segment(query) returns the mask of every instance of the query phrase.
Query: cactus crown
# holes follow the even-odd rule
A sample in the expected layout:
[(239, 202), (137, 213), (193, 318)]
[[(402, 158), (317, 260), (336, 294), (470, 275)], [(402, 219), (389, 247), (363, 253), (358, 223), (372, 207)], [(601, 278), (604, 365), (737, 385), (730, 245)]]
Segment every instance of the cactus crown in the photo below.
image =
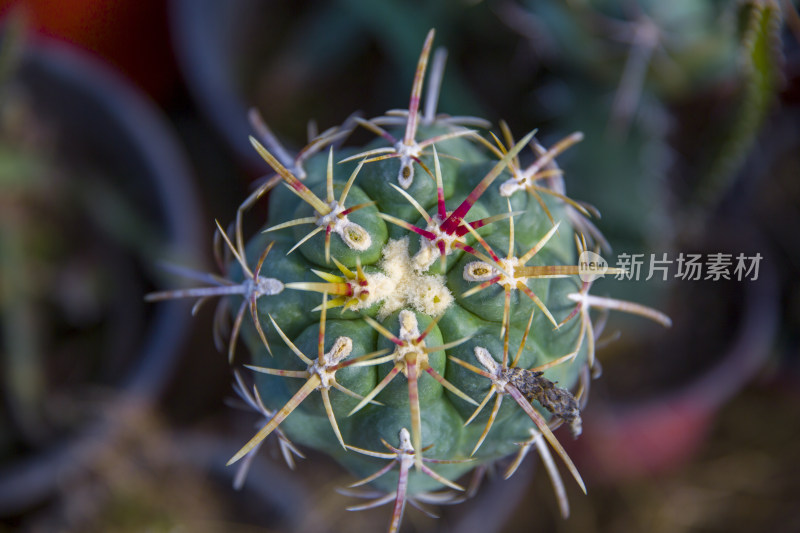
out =
[[(255, 113), (251, 118), (259, 139), (250, 140), (274, 172), (240, 207), (231, 236), (218, 224), (218, 262), (225, 268), (222, 243), (232, 263), (222, 276), (183, 271), (209, 286), (150, 294), (149, 299), (220, 296), (214, 337), (220, 345), (229, 307), (234, 310), (228, 350), (231, 364), (240, 335), (250, 349), (256, 385), (251, 395), (237, 374), (237, 390), (266, 420), (256, 434), (228, 463), (250, 458), (269, 434), (276, 433), (289, 466), (300, 452), (290, 440), (326, 452), (361, 479), (350, 487), (370, 484), (372, 491), (351, 494), (371, 499), (353, 510), (394, 502), (390, 531), (397, 530), (406, 503), (454, 503), (464, 499), (464, 488), (455, 480), (470, 470), (518, 452), (505, 475), (510, 476), (533, 445), (548, 467), (564, 514), (569, 512), (550, 449), (554, 449), (582, 489), (586, 490), (578, 472), (552, 431), (566, 421), (576, 436), (580, 431), (580, 406), (585, 402), (594, 356), (595, 334), (589, 312), (595, 306), (638, 313), (668, 325), (668, 317), (642, 306), (587, 294), (592, 282), (580, 282), (577, 255), (588, 247), (580, 232), (593, 208), (567, 198), (556, 156), (582, 138), (575, 133), (547, 150), (529, 133), (517, 142), (502, 122), (500, 140), (482, 119), (437, 114), (435, 107), (444, 62), (435, 60), (424, 113), (420, 109), (423, 83), (433, 40), (433, 29), (425, 40), (414, 78), (408, 109), (367, 120), (357, 117), (314, 137), (295, 157), (290, 156)], [(270, 190), (268, 227), (244, 245), (242, 215)], [(359, 150), (342, 145), (355, 126), (374, 132), (377, 140)], [(519, 154), (529, 145), (536, 159), (525, 167)]]

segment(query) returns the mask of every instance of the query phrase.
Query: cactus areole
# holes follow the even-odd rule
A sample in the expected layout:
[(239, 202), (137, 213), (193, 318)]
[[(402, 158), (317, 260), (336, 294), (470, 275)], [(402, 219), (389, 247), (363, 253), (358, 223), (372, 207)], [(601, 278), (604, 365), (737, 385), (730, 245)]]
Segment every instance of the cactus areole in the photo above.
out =
[[(517, 143), (503, 122), (496, 136), (486, 120), (435, 113), (444, 55), (436, 53), (423, 107), (421, 97), (434, 31), (427, 35), (412, 86), (409, 108), (367, 120), (353, 116), (340, 126), (314, 136), (296, 156), (289, 155), (257, 115), (250, 116), (257, 136), (249, 139), (274, 173), (242, 205), (230, 233), (218, 228), (231, 262), (225, 276), (192, 274), (212, 286), (153, 294), (150, 298), (221, 296), (219, 322), (224, 321), (224, 309), (234, 311), (228, 352), (235, 365), (234, 349), (240, 339), (248, 346), (255, 387), (249, 403), (263, 415), (263, 427), (229, 462), (244, 464), (268, 436), (275, 433), (284, 449), (291, 442), (328, 453), (359, 479), (352, 494), (369, 498), (351, 510), (393, 503), (390, 531), (397, 529), (406, 503), (454, 503), (465, 498), (459, 478), (480, 466), (517, 454), (503, 462), (509, 476), (533, 446), (545, 462), (565, 516), (568, 510), (553, 450), (584, 491), (580, 476), (551, 430), (566, 422), (575, 437), (580, 431), (580, 413), (594, 362), (594, 335), (589, 309), (602, 306), (638, 313), (668, 324), (668, 319), (656, 311), (608, 298), (592, 299), (578, 265), (578, 254), (588, 247), (581, 230), (592, 209), (567, 197), (555, 156), (581, 138), (576, 133), (547, 150), (528, 133)], [(242, 214), (269, 191), (269, 217), (263, 230), (244, 243)], [(354, 127), (373, 131), (376, 140), (364, 147), (349, 147), (346, 139)]]

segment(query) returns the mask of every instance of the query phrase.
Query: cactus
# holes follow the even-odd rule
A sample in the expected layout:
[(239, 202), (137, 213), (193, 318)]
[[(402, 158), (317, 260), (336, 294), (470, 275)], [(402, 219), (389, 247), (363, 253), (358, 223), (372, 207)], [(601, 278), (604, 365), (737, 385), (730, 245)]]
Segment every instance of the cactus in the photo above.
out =
[[(215, 322), (215, 339), (221, 343), (228, 313), (234, 317), (227, 350), (232, 364), (240, 337), (249, 349), (255, 386), (251, 395), (237, 373), (237, 392), (264, 417), (264, 425), (229, 462), (246, 464), (267, 436), (277, 432), (284, 455), (292, 466), (300, 444), (329, 454), (359, 479), (350, 488), (369, 484), (371, 491), (350, 493), (371, 499), (353, 510), (394, 502), (390, 531), (398, 529), (406, 503), (454, 503), (464, 499), (458, 477), (517, 452), (506, 473), (510, 476), (533, 445), (546, 463), (564, 514), (569, 513), (562, 484), (550, 450), (554, 450), (583, 490), (583, 480), (552, 431), (566, 421), (575, 436), (580, 433), (580, 412), (595, 363), (591, 308), (619, 309), (669, 324), (667, 316), (643, 306), (588, 294), (591, 284), (577, 258), (590, 247), (579, 232), (593, 212), (589, 206), (566, 198), (556, 156), (582, 138), (576, 133), (548, 150), (537, 143), (531, 132), (517, 142), (502, 122), (500, 140), (483, 120), (435, 113), (444, 55), (436, 53), (423, 110), (421, 104), (422, 88), (434, 34), (432, 29), (425, 41), (414, 77), (409, 108), (366, 120), (354, 115), (341, 126), (317, 135), (293, 158), (257, 116), (251, 117), (260, 140), (250, 140), (274, 172), (240, 207), (230, 236), (218, 223), (218, 256), (226, 271), (222, 276), (180, 270), (207, 286), (150, 294), (148, 299), (221, 297)], [(269, 217), (264, 230), (244, 244), (242, 217), (269, 190)], [(375, 133), (377, 140), (361, 148), (342, 146), (355, 126)], [(524, 147), (531, 146), (535, 160), (527, 166), (520, 162)], [(222, 259), (222, 247), (232, 261)]]

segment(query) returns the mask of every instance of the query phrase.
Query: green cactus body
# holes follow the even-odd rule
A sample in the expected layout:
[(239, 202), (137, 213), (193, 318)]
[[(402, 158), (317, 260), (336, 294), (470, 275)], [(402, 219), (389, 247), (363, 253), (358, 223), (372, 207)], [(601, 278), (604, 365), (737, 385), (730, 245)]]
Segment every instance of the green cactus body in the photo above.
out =
[[(442, 274), (438, 251), (434, 262), (422, 272), (413, 272), (413, 263), (426, 239), (378, 217), (379, 211), (425, 229), (426, 221), (392, 184), (396, 185), (400, 164), (396, 158), (362, 165), (347, 198), (352, 205), (374, 201), (374, 205), (349, 215), (349, 219), (369, 231), (373, 244), (362, 253), (349, 249), (338, 235), (331, 235), (330, 255), (351, 269), (360, 261), (365, 274), (389, 277), (390, 293), (364, 309), (330, 309), (325, 331), (326, 353), (340, 335), (353, 339), (351, 358), (396, 346), (367, 323), (363, 316), (375, 317), (389, 332), (399, 336), (401, 310), (413, 311), (420, 333), (436, 318), (438, 322), (424, 340), (426, 347), (440, 346), (471, 336), (469, 340), (451, 348), (426, 354), (432, 368), (459, 389), (479, 402), (492, 384), (485, 378), (448, 361), (447, 355), (478, 365), (473, 353), (476, 346), (482, 346), (500, 358), (504, 348), (500, 333), (504, 307), (504, 290), (497, 285), (465, 298), (461, 294), (479, 283), (463, 279), (466, 266), (480, 259), (460, 249), (447, 257), (446, 273)], [(276, 296), (258, 300), (258, 314), (272, 350), (271, 357), (252, 326), (245, 336), (256, 366), (302, 371), (307, 366), (293, 353), (270, 323), (269, 315), (302, 352), (312, 359), (316, 354), (321, 311), (310, 311), (322, 303), (318, 292), (287, 290)], [(463, 459), (469, 456), (487, 421), (489, 408), (467, 427), (463, 426), (475, 408), (422, 371), (419, 384), (423, 447), (434, 444), (428, 454), (439, 459)], [(351, 416), (347, 416), (359, 400), (333, 390), (329, 396), (345, 443), (369, 450), (382, 450), (380, 438), (395, 444), (400, 428), (411, 428), (407, 378), (400, 374), (374, 398), (384, 406), (370, 404)], [(275, 242), (267, 269), (286, 284), (323, 281), (312, 270), (342, 275), (332, 263), (326, 264), (324, 254), (324, 232), (320, 232), (291, 253), (287, 253), (313, 226), (300, 225), (257, 235), (247, 246), (252, 265), (269, 242)], [(554, 332), (554, 325), (527, 295), (516, 289), (510, 292), (510, 344), (517, 347), (532, 310), (535, 318), (518, 366), (527, 368), (547, 363), (573, 351), (580, 325), (572, 321)], [(329, 453), (359, 476), (375, 471), (376, 460), (346, 451), (339, 444), (318, 395), (311, 395), (280, 425), (294, 441)], [(441, 176), (448, 211), (458, 205), (497, 162), (478, 144), (464, 139), (453, 139), (436, 144), (440, 154), (457, 154), (461, 161), (443, 160)], [(449, 466), (444, 475), (451, 479), (481, 463), (514, 453), (517, 442), (524, 441), (533, 422), (510, 401), (500, 411), (488, 436), (472, 462)], [(528, 252), (553, 226), (536, 201), (527, 194), (514, 194), (510, 199), (514, 217), (514, 256)], [(559, 321), (574, 307), (564, 295), (580, 288), (574, 277), (530, 280), (527, 284)], [(380, 365), (339, 369), (336, 380), (356, 394), (367, 395), (395, 365), (390, 360)], [(271, 195), (268, 226), (313, 215), (312, 208), (286, 188), (276, 188)], [(573, 265), (577, 262), (569, 228), (563, 226), (530, 263), (541, 265)], [(303, 384), (303, 380), (258, 374), (259, 393), (267, 406), (280, 409)], [(507, 200), (498, 194), (498, 185), (510, 177), (505, 170), (471, 209), (467, 221), (508, 212)], [(407, 191), (434, 218), (437, 200), (435, 180), (420, 171)], [(509, 245), (509, 218), (480, 228), (479, 233), (499, 255), (506, 256)], [(548, 369), (547, 376), (564, 388), (572, 388), (586, 359), (585, 351), (571, 361)], [(308, 160), (305, 186), (324, 198), (327, 152)], [(356, 167), (356, 161), (334, 166), (334, 190), (335, 196)], [(412, 471), (409, 493), (437, 488), (438, 482)], [(387, 476), (375, 481), (380, 489), (390, 492), (396, 481)], [(557, 220), (565, 219), (562, 206), (550, 201), (549, 210)], [(420, 128), (422, 138), (442, 133), (440, 128)], [(429, 169), (435, 168), (432, 155), (420, 158)], [(395, 295), (406, 288), (415, 291), (402, 300)], [(481, 247), (471, 235), (466, 236), (467, 245)]]
[[(371, 488), (385, 495), (355, 509), (396, 501), (389, 530), (396, 530), (406, 501), (454, 502), (461, 487), (455, 480), (476, 467), (518, 452), (507, 476), (535, 444), (557, 488), (562, 484), (547, 447), (554, 449), (583, 489), (583, 481), (550, 429), (567, 422), (576, 435), (580, 430), (579, 403), (594, 361), (594, 334), (588, 311), (595, 306), (633, 312), (667, 324), (669, 319), (643, 306), (589, 295), (592, 280), (581, 276), (578, 253), (588, 249), (574, 229), (590, 211), (563, 195), (563, 181), (553, 158), (580, 139), (576, 133), (547, 150), (534, 141), (532, 133), (515, 143), (505, 124), (501, 124), (503, 142), (486, 131), (466, 129), (465, 124), (483, 125), (485, 121), (436, 115), (429, 102), (423, 115), (419, 110), (421, 90), (433, 35), (432, 30), (424, 45), (414, 82), (408, 111), (357, 123), (377, 134), (378, 140), (359, 150), (332, 147), (348, 133), (346, 125), (317, 136), (293, 161), (260, 122), (253, 123), (270, 149), (251, 138), (252, 143), (277, 174), (241, 205), (233, 238), (218, 228), (235, 260), (226, 277), (189, 273), (213, 286), (150, 294), (149, 299), (222, 296), (221, 307), (235, 310), (229, 348), (231, 361), (240, 335), (249, 348), (256, 389), (250, 396), (237, 373), (238, 393), (266, 419), (263, 427), (231, 460), (229, 465), (255, 452), (266, 437), (276, 432), (289, 465), (299, 453), (288, 440), (328, 453)], [(244, 245), (241, 229), (242, 213), (271, 188), (266, 228)], [(537, 159), (523, 169), (518, 155), (529, 144)], [(563, 490), (557, 490), (564, 515)]]

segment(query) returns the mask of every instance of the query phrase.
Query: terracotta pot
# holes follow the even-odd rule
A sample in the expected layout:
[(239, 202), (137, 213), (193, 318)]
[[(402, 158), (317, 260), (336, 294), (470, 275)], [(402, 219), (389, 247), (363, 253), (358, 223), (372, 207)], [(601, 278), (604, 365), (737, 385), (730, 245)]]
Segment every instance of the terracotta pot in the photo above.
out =
[(165, 102), (175, 95), (179, 80), (174, 58), (169, 47), (166, 8), (161, 0), (118, 0), (111, 2), (104, 0), (71, 0), (63, 2), (53, 2), (49, 0), (0, 0), (0, 18), (17, 10), (23, 10), (33, 37), (55, 39), (72, 44), (112, 65), (159, 102)]

